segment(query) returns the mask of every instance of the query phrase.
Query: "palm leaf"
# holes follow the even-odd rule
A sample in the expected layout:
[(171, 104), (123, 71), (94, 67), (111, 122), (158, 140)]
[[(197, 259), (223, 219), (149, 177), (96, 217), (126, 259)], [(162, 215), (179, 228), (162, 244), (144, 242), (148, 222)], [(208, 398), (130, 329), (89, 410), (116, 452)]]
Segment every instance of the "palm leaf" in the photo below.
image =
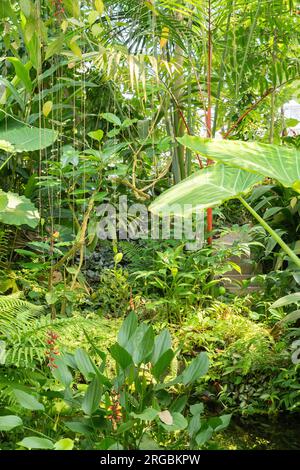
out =
[(297, 149), (268, 144), (263, 144), (255, 142), (232, 141), (220, 140), (212, 140), (186, 135), (178, 139), (181, 144), (195, 151), (204, 155), (208, 158), (219, 161), (225, 164), (230, 165), (276, 179), (285, 186), (293, 188), (298, 191), (300, 190), (300, 153)]
[(170, 213), (176, 215), (182, 215), (186, 216), (195, 211), (218, 205), (227, 200), (249, 191), (255, 184), (260, 182), (262, 178), (260, 176), (235, 168), (220, 164), (208, 167), (192, 175), (165, 192), (154, 201), (150, 206), (150, 211), (157, 214)]

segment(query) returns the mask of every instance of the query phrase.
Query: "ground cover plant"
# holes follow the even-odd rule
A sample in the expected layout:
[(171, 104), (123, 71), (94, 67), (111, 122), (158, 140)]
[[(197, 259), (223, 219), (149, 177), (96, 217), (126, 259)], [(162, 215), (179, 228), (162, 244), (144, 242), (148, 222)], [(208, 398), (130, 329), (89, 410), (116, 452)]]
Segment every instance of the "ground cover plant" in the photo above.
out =
[(2, 0), (0, 6), (0, 450), (104, 450), (299, 449), (300, 377), (300, 247), (299, 243), (300, 185), (299, 123), (300, 119), (299, 6), (296, 0), (237, 1), (229, 0), (121, 0)]

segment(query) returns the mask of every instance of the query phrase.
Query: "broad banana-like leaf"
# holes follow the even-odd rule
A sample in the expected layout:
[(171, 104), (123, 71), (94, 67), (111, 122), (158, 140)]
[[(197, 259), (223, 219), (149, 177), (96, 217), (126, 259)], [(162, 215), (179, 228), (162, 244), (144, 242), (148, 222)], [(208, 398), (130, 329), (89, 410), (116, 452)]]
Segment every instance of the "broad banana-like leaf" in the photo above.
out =
[(25, 224), (33, 228), (37, 226), (39, 222), (39, 214), (37, 210), (30, 200), (23, 196), (10, 192), (6, 193), (0, 190), (0, 223), (18, 226)]
[(188, 216), (195, 211), (218, 205), (227, 200), (249, 191), (254, 185), (262, 180), (261, 176), (239, 169), (220, 164), (207, 167), (190, 176), (163, 193), (151, 204), (149, 210), (155, 214), (166, 214), (168, 213), (176, 215)]
[(186, 135), (177, 139), (181, 144), (211, 159), (252, 172), (258, 173), (267, 177), (274, 178), (285, 186), (291, 187), (300, 193), (300, 152), (296, 149), (281, 146), (251, 142), (220, 140), (211, 140), (193, 136)]
[(57, 132), (50, 129), (45, 129), (32, 127), (13, 121), (8, 121), (10, 122), (0, 125), (0, 141), (4, 141), (11, 146), (10, 152), (14, 152), (16, 153), (34, 151), (43, 149), (53, 144), (56, 140), (58, 136)]

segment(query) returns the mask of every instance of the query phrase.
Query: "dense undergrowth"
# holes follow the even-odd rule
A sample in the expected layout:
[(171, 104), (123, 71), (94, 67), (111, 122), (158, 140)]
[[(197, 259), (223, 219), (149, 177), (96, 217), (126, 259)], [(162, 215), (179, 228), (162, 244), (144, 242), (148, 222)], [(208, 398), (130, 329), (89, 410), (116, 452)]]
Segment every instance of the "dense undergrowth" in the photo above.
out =
[[(297, 448), (292, 431), (298, 432), (297, 422), (300, 411), (300, 331), (299, 254), (300, 178), (299, 121), (293, 109), (299, 107), (299, 4), (292, 0), (237, 2), (221, 0), (206, 1), (66, 0), (1, 0), (0, 8), (0, 450), (46, 449), (50, 450), (205, 449), (290, 448)], [(288, 435), (282, 436), (278, 427), (292, 423)]]

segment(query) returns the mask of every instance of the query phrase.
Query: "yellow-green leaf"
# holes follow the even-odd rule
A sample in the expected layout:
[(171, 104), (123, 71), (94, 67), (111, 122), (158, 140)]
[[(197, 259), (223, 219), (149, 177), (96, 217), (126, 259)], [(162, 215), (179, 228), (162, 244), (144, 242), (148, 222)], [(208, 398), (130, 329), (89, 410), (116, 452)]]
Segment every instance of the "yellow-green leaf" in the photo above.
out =
[(68, 27), (68, 22), (69, 21), (66, 20), (62, 21), (61, 26), (61, 30), (62, 28), (63, 33), (65, 33)]
[(167, 27), (163, 27), (162, 31), (162, 35), (160, 41), (160, 46), (162, 49), (167, 45), (169, 34), (169, 28)]
[(80, 16), (80, 5), (79, 0), (64, 0), (63, 3), (67, 14), (72, 17), (77, 18)]
[(49, 117), (48, 116), (51, 112), (53, 107), (53, 103), (52, 101), (48, 101), (44, 103), (43, 108), (43, 114), (45, 117)]
[(93, 10), (89, 13), (88, 18), (88, 22), (91, 27), (96, 21), (99, 17), (99, 12), (95, 10)]
[(6, 151), (4, 152), (12, 153), (14, 152), (14, 148), (13, 145), (9, 142), (4, 140), (0, 140), (0, 149)]
[(31, 8), (32, 6), (30, 0), (20, 0), (20, 6), (23, 13), (27, 19), (31, 14)]
[(74, 38), (70, 41), (69, 46), (72, 51), (77, 57), (82, 58), (82, 54), (81, 50), (76, 41), (76, 38)]
[(95, 0), (95, 7), (97, 11), (100, 15), (103, 13), (104, 9), (104, 5), (103, 0)]

